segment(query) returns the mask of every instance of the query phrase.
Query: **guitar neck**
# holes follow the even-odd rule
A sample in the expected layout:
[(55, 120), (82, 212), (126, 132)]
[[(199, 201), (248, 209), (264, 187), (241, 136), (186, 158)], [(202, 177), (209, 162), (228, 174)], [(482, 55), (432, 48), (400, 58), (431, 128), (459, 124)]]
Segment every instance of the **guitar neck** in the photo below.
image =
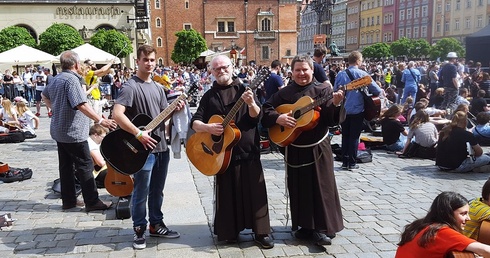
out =
[(165, 109), (147, 125), (144, 128), (144, 130), (148, 130), (152, 131), (159, 125), (164, 121), (167, 120), (177, 107), (179, 101), (184, 99), (187, 97), (185, 93), (183, 93), (176, 99)]
[(328, 95), (315, 100), (309, 104), (300, 108), (299, 111), (300, 111), (300, 115), (302, 115), (319, 106), (325, 103), (331, 99), (332, 99), (333, 95), (334, 94), (330, 94)]

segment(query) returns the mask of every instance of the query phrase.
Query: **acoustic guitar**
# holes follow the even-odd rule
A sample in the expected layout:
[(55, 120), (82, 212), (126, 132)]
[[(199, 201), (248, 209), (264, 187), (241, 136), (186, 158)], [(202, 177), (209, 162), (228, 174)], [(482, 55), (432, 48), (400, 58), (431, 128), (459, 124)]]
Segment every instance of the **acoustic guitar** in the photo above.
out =
[[(117, 171), (126, 175), (132, 175), (139, 171), (144, 165), (152, 150), (150, 149), (145, 149), (143, 145), (134, 135), (120, 128), (107, 134), (101, 142), (100, 150), (102, 155), (108, 164), (109, 164)], [(152, 120), (152, 118), (145, 114), (139, 114), (133, 118), (132, 123), (143, 131), (149, 130), (152, 131), (163, 122), (167, 120), (176, 108), (180, 100), (184, 100), (187, 96), (186, 94), (182, 94), (164, 110)], [(160, 137), (153, 133), (150, 136), (158, 142), (161, 141)]]
[[(296, 140), (303, 131), (307, 131), (313, 129), (319, 123), (320, 113), (315, 108), (325, 103), (333, 97), (333, 93), (315, 100), (308, 96), (304, 96), (299, 99), (293, 104), (284, 104), (275, 108), (276, 111), (281, 114), (289, 113), (291, 111), (292, 115), (296, 120), (296, 126), (292, 128), (285, 127), (278, 124), (276, 124), (269, 129), (269, 135), (271, 140), (276, 144), (282, 147), (284, 147)], [(343, 87), (345, 91), (358, 89), (371, 83), (373, 81), (369, 75), (352, 81)]]
[(378, 96), (371, 95), (369, 96), (364, 97), (364, 117), (367, 121), (371, 121), (375, 118), (379, 117), (381, 109), (381, 100)]
[(112, 195), (118, 197), (125, 197), (131, 195), (134, 187), (134, 183), (131, 176), (122, 174), (118, 172), (109, 164), (107, 166), (107, 173), (104, 181), (104, 185), (107, 191)]
[[(190, 136), (186, 145), (186, 154), (191, 162), (199, 171), (205, 175), (210, 176), (223, 173), (229, 166), (233, 146), (241, 139), (241, 132), (235, 124), (233, 120), (245, 101), (239, 97), (237, 101), (230, 111), (224, 118), (219, 115), (214, 115), (209, 119), (208, 123), (221, 123), (224, 129), (223, 135), (216, 136), (206, 132), (198, 132)], [(248, 87), (253, 90), (270, 76), (270, 71), (264, 68), (259, 71), (254, 79)]]

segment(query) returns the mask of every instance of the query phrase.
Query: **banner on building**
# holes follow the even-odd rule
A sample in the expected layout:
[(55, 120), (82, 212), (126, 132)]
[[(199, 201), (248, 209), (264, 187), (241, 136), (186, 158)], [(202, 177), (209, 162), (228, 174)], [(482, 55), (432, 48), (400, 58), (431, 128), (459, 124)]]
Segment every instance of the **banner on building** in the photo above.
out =
[(315, 34), (313, 38), (313, 43), (315, 46), (318, 45), (324, 45), (326, 44), (326, 40), (327, 36), (324, 34)]
[(147, 0), (135, 0), (135, 3), (136, 17), (146, 17), (148, 16), (147, 5)]

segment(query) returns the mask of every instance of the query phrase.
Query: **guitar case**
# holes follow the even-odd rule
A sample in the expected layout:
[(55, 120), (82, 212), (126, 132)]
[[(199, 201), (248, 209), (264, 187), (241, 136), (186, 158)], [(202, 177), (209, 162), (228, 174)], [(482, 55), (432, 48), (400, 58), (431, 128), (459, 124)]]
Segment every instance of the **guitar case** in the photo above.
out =
[(128, 196), (124, 197), (120, 197), (117, 202), (115, 207), (116, 217), (118, 219), (127, 219), (131, 217), (131, 211), (130, 213), (131, 207), (131, 196)]

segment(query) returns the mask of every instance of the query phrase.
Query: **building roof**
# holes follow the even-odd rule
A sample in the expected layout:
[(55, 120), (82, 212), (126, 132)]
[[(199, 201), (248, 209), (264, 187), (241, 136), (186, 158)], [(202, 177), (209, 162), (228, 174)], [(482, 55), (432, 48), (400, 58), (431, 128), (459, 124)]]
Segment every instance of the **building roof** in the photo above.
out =
[(42, 4), (114, 4), (134, 4), (134, 0), (0, 0), (0, 4), (31, 4), (35, 3)]

